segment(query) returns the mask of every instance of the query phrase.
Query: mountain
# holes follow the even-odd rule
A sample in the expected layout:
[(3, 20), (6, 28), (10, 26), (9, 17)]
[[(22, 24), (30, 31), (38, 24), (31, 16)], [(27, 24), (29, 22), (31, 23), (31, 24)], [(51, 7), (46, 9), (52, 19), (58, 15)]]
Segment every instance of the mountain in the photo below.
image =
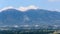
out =
[(4, 10), (0, 12), (0, 26), (6, 25), (10, 26), (11, 25), (26, 25), (24, 24), (33, 25), (60, 25), (60, 12), (54, 11), (45, 10), (41, 9), (35, 9), (37, 10), (31, 9), (24, 12), (14, 9), (6, 9), (8, 10)]
[(0, 13), (0, 22), (4, 25), (12, 25), (17, 24), (15, 25), (19, 24), (20, 26), (20, 22), (22, 25), (23, 19), (23, 13), (21, 11), (14, 9), (7, 9), (9, 10), (5, 10)]
[(55, 25), (60, 24), (60, 12), (54, 11), (45, 10), (41, 9), (36, 9), (38, 10), (29, 10), (25, 12), (28, 17), (30, 18), (30, 22), (28, 23), (31, 23), (43, 25), (43, 24), (46, 25)]

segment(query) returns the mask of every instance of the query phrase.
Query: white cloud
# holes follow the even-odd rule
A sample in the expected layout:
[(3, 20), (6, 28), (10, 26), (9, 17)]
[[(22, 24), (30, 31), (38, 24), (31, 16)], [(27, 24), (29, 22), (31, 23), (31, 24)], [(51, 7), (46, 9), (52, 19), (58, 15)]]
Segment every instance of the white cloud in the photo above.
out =
[(14, 8), (12, 9), (16, 9), (24, 12), (25, 11), (31, 9), (38, 9), (38, 7), (33, 5), (29, 5), (31, 6), (23, 7), (15, 8), (11, 6), (10, 6), (0, 9), (0, 12), (4, 10), (10, 9)]
[(33, 5), (31, 5), (27, 7), (20, 7), (19, 10), (21, 11), (25, 11), (31, 9), (38, 9), (38, 7)]
[(60, 1), (60, 0), (47, 0), (50, 2), (55, 2)]
[(60, 9), (54, 9), (50, 11), (55, 11), (60, 12)]
[[(12, 6), (10, 6), (0, 9), (0, 13), (1, 12), (8, 9), (14, 9), (24, 12), (31, 9), (40, 9), (40, 8), (34, 5), (29, 5), (31, 6), (23, 7), (16, 8)], [(49, 9), (47, 10), (54, 11), (60, 12), (60, 9)], [(25, 17), (26, 20), (31, 20), (27, 17)], [(52, 1), (54, 0), (49, 0)], [(57, 0), (55, 0), (55, 1), (56, 1)]]
[(29, 9), (25, 7), (24, 7), (20, 7), (19, 10), (21, 11), (25, 11)]
[(55, 11), (60, 11), (59, 9), (55, 9)]
[(28, 9), (38, 9), (38, 7), (33, 5), (29, 6), (28, 5)]
[(7, 7), (0, 9), (0, 12), (4, 10), (11, 9), (14, 7), (10, 6), (8, 7)]

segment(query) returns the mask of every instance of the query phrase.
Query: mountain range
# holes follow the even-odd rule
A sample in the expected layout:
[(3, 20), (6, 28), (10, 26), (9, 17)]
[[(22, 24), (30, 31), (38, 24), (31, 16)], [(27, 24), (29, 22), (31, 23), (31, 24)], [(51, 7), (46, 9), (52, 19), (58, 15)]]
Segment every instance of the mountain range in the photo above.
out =
[(9, 25), (7, 26), (14, 25), (60, 25), (60, 12), (56, 11), (53, 11), (41, 9), (38, 9), (34, 10), (36, 9), (31, 9), (24, 12), (21, 11), (16, 9), (6, 9), (8, 10), (4, 10), (0, 12), (0, 26), (2, 26)]

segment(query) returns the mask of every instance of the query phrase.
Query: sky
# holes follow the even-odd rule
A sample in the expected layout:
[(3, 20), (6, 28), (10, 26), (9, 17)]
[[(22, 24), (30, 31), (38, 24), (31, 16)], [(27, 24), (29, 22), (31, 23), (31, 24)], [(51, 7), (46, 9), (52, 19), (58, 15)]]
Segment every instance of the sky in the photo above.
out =
[(51, 10), (55, 10), (60, 11), (60, 0), (0, 0), (0, 9), (2, 9), (2, 8), (11, 6), (17, 8), (21, 7), (25, 7), (26, 9), (27, 6), (31, 6), (38, 7), (41, 9)]

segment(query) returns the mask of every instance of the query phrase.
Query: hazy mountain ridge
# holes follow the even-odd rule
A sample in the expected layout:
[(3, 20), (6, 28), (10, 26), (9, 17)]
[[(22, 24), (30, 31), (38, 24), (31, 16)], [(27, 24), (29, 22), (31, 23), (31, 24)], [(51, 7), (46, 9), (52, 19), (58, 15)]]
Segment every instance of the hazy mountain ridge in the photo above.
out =
[(52, 11), (45, 10), (41, 9), (39, 9), (33, 10), (35, 9), (28, 10), (24, 12), (14, 9), (8, 9), (6, 10), (2, 10), (4, 11), (0, 12), (0, 25), (23, 25), (21, 24), (25, 25), (23, 24), (34, 25), (34, 24), (37, 25), (35, 24), (44, 25), (60, 25), (60, 12)]

